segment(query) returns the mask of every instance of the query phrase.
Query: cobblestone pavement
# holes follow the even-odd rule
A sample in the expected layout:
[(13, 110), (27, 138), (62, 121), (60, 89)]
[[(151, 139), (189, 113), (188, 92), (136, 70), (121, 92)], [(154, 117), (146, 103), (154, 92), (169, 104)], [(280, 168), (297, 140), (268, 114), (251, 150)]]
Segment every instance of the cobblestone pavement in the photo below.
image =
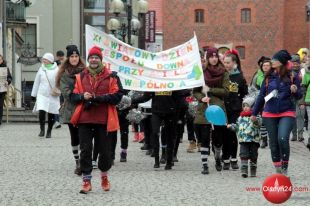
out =
[[(90, 194), (84, 195), (78, 193), (81, 185), (81, 178), (73, 174), (74, 166), (73, 156), (71, 152), (69, 133), (67, 128), (64, 124), (61, 129), (53, 130), (52, 139), (38, 138), (39, 126), (34, 124), (5, 124), (0, 127), (0, 206), (15, 205), (43, 206), (48, 205), (66, 206), (89, 205), (143, 205), (147, 206), (176, 205), (221, 205), (225, 206), (232, 205), (244, 206), (271, 205), (263, 196), (261, 192), (247, 192), (245, 187), (261, 187), (262, 183), (267, 175), (273, 173), (269, 149), (260, 149), (258, 163), (258, 177), (242, 179), (239, 171), (230, 171), (216, 172), (214, 165), (214, 159), (212, 154), (209, 161), (210, 175), (201, 175), (200, 153), (186, 153), (187, 140), (180, 145), (179, 161), (171, 171), (165, 171), (162, 167), (156, 171), (152, 168), (154, 161), (140, 150), (141, 144), (132, 142), (132, 134), (130, 139), (127, 163), (119, 163), (119, 146), (117, 150), (117, 157), (114, 167), (110, 170), (111, 192), (103, 192), (100, 187), (99, 170), (94, 170), (93, 175), (93, 190)], [(310, 153), (305, 147), (303, 143), (297, 142), (291, 142), (291, 160), (289, 168), (290, 177), (294, 186), (308, 187), (309, 192), (294, 192), (291, 197), (284, 205), (310, 205)], [(188, 136), (184, 135), (184, 139)]]

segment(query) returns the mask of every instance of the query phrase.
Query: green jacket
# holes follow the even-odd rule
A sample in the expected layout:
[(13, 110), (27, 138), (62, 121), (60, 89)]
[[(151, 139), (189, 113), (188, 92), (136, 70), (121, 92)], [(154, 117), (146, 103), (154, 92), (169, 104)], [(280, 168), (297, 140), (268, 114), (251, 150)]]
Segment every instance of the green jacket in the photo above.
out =
[[(71, 75), (65, 71), (65, 72), (62, 76), (60, 82), (60, 89), (64, 99), (64, 102), (62, 107), (60, 111), (61, 116), (62, 114), (63, 119), (63, 123), (67, 124), (70, 123), (71, 117), (72, 115), (75, 110), (76, 105), (70, 102), (70, 95), (71, 95), (74, 89), (75, 83), (76, 78), (75, 75)], [(83, 70), (81, 69), (83, 68), (78, 68), (79, 71)]]
[[(224, 97), (229, 94), (229, 87), (230, 83), (229, 78), (229, 73), (225, 72), (222, 78), (222, 87), (214, 88), (210, 88), (208, 95), (209, 99), (210, 97), (210, 101), (209, 105), (216, 105), (220, 106), (225, 112)], [(197, 99), (198, 103), (197, 109), (197, 113), (195, 117), (194, 124), (211, 124), (206, 120), (205, 115), (205, 110), (207, 109), (208, 105), (208, 104), (201, 101), (201, 99), (205, 97), (205, 95), (202, 91), (202, 87), (197, 87), (199, 88), (195, 88), (193, 92), (193, 96)]]

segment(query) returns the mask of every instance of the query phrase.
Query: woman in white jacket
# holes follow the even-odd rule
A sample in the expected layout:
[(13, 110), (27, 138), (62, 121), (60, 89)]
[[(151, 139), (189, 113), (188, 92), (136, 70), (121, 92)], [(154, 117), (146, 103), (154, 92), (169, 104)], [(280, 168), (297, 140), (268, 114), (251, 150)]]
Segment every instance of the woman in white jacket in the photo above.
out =
[(50, 53), (45, 53), (42, 58), (42, 64), (37, 73), (34, 83), (31, 95), (32, 97), (36, 98), (36, 102), (33, 111), (35, 112), (39, 112), (40, 130), (39, 136), (41, 137), (45, 135), (45, 121), (46, 113), (48, 113), (48, 127), (46, 135), (46, 138), (51, 138), (51, 133), (54, 122), (54, 114), (59, 114), (60, 102), (59, 96), (52, 96), (52, 90), (55, 86), (55, 78), (57, 74), (58, 70), (58, 66), (54, 61), (54, 56)]

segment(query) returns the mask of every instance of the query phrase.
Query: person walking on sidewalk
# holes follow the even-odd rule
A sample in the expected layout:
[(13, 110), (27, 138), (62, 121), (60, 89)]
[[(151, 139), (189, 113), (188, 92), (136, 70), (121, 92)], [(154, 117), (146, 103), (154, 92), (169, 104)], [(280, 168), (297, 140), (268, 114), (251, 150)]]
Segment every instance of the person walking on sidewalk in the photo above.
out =
[(71, 139), (72, 152), (75, 160), (76, 166), (74, 173), (81, 176), (80, 164), (79, 159), (80, 159), (79, 154), (79, 143), (78, 128), (70, 123), (71, 117), (75, 109), (75, 105), (70, 101), (70, 96), (73, 92), (74, 87), (75, 83), (75, 75), (83, 71), (85, 67), (84, 63), (80, 57), (79, 51), (76, 45), (69, 45), (66, 47), (67, 53), (67, 58), (61, 66), (58, 73), (56, 77), (56, 88), (60, 88), (63, 98), (64, 96), (64, 101), (63, 105), (61, 109), (61, 114), (63, 118), (63, 123), (68, 125), (69, 130)]
[(55, 80), (58, 70), (58, 65), (54, 62), (54, 58), (53, 54), (49, 53), (45, 53), (42, 58), (42, 64), (37, 73), (35, 79), (32, 90), (31, 95), (36, 101), (33, 111), (35, 112), (39, 112), (40, 131), (39, 136), (42, 137), (45, 135), (45, 117), (48, 112), (48, 127), (46, 135), (46, 138), (51, 138), (51, 134), (54, 123), (55, 114), (59, 114), (60, 102), (59, 98), (59, 94), (56, 94), (52, 91), (56, 88), (55, 85)]
[(225, 112), (224, 97), (228, 95), (229, 89), (229, 74), (225, 70), (223, 64), (219, 60), (219, 56), (217, 48), (207, 48), (207, 54), (206, 59), (207, 63), (206, 67), (203, 67), (204, 81), (205, 79), (205, 86), (203, 87), (194, 88), (193, 95), (198, 101), (197, 112), (194, 122), (195, 133), (197, 138), (201, 140), (202, 145), (200, 150), (201, 154), (201, 158), (203, 169), (201, 173), (204, 174), (209, 174), (208, 160), (208, 156), (210, 149), (210, 136), (212, 133), (212, 144), (214, 148), (215, 167), (218, 172), (222, 170), (221, 158), (221, 154), (223, 143), (224, 135), (223, 131), (226, 126), (214, 126), (214, 130), (210, 123), (206, 119), (204, 114), (209, 104), (210, 105), (216, 105), (221, 107)]
[(260, 116), (254, 123), (251, 119), (252, 110), (251, 109), (255, 101), (255, 97), (251, 95), (246, 96), (243, 100), (242, 107), (243, 105), (243, 110), (237, 120), (236, 124), (227, 124), (227, 128), (232, 130), (237, 133), (237, 136), (239, 140), (240, 148), (241, 172), (241, 176), (247, 179), (248, 175), (248, 165), (250, 160), (250, 177), (256, 177), (258, 151), (260, 139), (259, 128), (261, 124), (261, 120)]
[(95, 139), (94, 143), (99, 152), (98, 168), (101, 170), (101, 186), (104, 191), (110, 191), (110, 183), (108, 179), (108, 172), (111, 167), (111, 139), (107, 134), (119, 129), (118, 117), (115, 105), (119, 103), (123, 94), (118, 85), (118, 79), (111, 71), (103, 66), (102, 61), (102, 53), (101, 48), (94, 46), (89, 50), (88, 57), (89, 66), (84, 69), (80, 74), (76, 75), (76, 81), (73, 93), (70, 97), (72, 102), (77, 104), (75, 111), (71, 118), (71, 123), (78, 126), (78, 132), (80, 143), (80, 166), (82, 174), (83, 184), (80, 193), (86, 194), (92, 190), (91, 180), (93, 167), (92, 164), (93, 138)]
[[(0, 125), (2, 124), (3, 110), (4, 101), (6, 93), (7, 92), (0, 92)], [(12, 78), (9, 68), (7, 68), (7, 78), (5, 84), (7, 86), (11, 84), (12, 80)], [(4, 60), (2, 55), (0, 53), (0, 67), (7, 67), (5, 60)]]
[(288, 169), (290, 154), (289, 136), (293, 128), (296, 115), (296, 107), (292, 99), (299, 100), (302, 96), (299, 79), (297, 76), (294, 76), (288, 67), (289, 63), (288, 62), (291, 58), (290, 54), (285, 50), (280, 50), (272, 57), (272, 69), (266, 74), (259, 94), (254, 106), (251, 119), (255, 121), (257, 115), (262, 108), (264, 108), (262, 114), (263, 122), (267, 129), (269, 137), (271, 156), (276, 172), (286, 175), (288, 174)]

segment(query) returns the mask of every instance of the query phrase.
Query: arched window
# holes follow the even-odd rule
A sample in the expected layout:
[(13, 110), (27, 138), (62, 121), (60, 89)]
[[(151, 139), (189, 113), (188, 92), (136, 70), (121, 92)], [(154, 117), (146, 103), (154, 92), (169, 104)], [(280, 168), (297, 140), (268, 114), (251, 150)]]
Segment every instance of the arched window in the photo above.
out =
[(195, 23), (204, 23), (204, 10), (202, 9), (196, 9), (195, 12)]
[(251, 9), (249, 8), (243, 8), (245, 9), (241, 9), (241, 23), (251, 23)]

